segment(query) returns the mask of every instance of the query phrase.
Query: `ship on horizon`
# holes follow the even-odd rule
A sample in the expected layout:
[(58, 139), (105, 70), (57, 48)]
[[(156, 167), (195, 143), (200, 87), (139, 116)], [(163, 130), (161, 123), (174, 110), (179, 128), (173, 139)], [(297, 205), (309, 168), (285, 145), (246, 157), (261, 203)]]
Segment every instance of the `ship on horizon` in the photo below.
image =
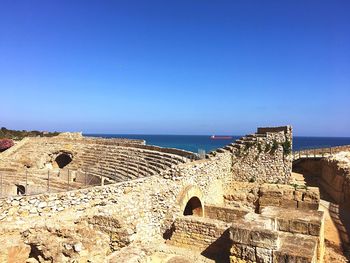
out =
[(234, 138), (231, 136), (223, 136), (213, 135), (209, 138), (216, 140), (214, 139), (219, 139), (228, 140)]

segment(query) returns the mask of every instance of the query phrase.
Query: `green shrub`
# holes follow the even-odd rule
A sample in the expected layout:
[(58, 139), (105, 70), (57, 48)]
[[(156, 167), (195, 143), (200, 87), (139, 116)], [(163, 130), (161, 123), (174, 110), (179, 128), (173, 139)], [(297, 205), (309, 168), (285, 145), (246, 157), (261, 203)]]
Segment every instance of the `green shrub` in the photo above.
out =
[(279, 144), (276, 140), (273, 140), (273, 144), (272, 144), (270, 153), (273, 154), (275, 153), (278, 148)]
[(256, 144), (253, 142), (246, 142), (245, 145), (245, 150), (247, 150)]
[(257, 144), (257, 148), (259, 155), (262, 151), (262, 148), (261, 143), (259, 143)]
[(271, 145), (267, 143), (265, 146), (265, 153), (268, 153), (271, 149)]
[(284, 143), (282, 145), (284, 154), (287, 155), (289, 155), (292, 151), (291, 143), (287, 138)]

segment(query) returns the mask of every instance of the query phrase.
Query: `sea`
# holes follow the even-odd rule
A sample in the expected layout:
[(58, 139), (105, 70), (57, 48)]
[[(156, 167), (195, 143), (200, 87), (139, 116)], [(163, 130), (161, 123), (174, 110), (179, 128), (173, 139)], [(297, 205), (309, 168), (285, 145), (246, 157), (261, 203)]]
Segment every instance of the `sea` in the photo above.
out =
[[(181, 149), (197, 153), (198, 152), (204, 150), (205, 152), (209, 152), (233, 142), (243, 136), (232, 136), (232, 139), (217, 139), (215, 140), (211, 139), (209, 135), (145, 135), (123, 134), (83, 134), (86, 136), (109, 138), (118, 138), (141, 139), (145, 140), (147, 145), (154, 145), (162, 147), (175, 148)], [(309, 149), (331, 147), (345, 145), (350, 145), (350, 137), (307, 137), (297, 136), (293, 138), (293, 151)]]

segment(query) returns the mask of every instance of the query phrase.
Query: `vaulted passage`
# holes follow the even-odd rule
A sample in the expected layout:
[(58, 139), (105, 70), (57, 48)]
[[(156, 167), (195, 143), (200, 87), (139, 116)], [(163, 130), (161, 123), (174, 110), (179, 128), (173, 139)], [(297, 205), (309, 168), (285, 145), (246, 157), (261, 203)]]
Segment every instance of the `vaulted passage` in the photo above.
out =
[(183, 213), (183, 215), (190, 215), (203, 216), (203, 210), (201, 202), (199, 198), (197, 197), (192, 197), (187, 203)]
[(72, 158), (67, 154), (63, 153), (59, 155), (58, 155), (55, 160), (56, 163), (59, 168), (62, 168), (69, 164), (72, 160)]
[(17, 184), (16, 186), (17, 188), (17, 195), (22, 195), (26, 194), (26, 191), (25, 186)]

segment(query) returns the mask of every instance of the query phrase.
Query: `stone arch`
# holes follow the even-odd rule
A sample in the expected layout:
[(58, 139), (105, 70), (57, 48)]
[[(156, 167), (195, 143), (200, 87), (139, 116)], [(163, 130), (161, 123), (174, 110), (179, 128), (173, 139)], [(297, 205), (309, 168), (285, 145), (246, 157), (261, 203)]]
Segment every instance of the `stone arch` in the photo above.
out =
[(18, 184), (16, 184), (17, 190), (17, 195), (25, 195), (26, 194), (26, 190), (25, 186)]
[(56, 156), (56, 157), (54, 161), (54, 166), (57, 166), (59, 168), (63, 168), (67, 165), (72, 161), (72, 157), (71, 154), (64, 152), (60, 153)]
[(177, 202), (180, 208), (181, 213), (184, 215), (189, 215), (204, 216), (204, 211), (203, 194), (200, 188), (196, 186), (190, 185), (189, 185), (181, 191), (177, 198)]
[(203, 207), (201, 202), (199, 198), (195, 196), (191, 198), (187, 203), (184, 210), (183, 211), (183, 215), (186, 215), (184, 216), (190, 215), (203, 216)]

